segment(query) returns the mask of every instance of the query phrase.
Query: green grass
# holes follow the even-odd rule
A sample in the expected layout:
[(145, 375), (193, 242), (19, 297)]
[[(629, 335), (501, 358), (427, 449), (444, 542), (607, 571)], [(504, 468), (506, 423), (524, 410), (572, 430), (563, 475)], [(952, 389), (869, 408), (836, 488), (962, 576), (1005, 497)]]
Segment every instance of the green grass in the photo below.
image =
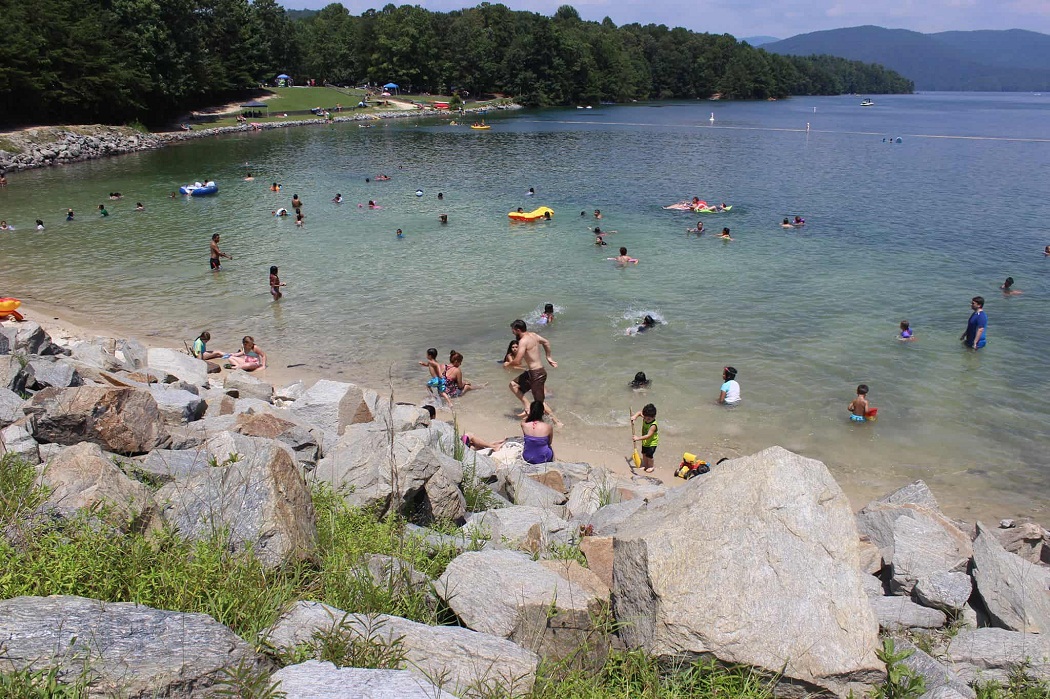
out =
[[(47, 491), (35, 484), (35, 469), (19, 457), (7, 456), (0, 460), (0, 527), (7, 535), (0, 538), (0, 599), (29, 595), (69, 594), (110, 601), (132, 601), (156, 608), (209, 614), (256, 647), (259, 632), (269, 627), (291, 602), (315, 599), (352, 613), (388, 613), (431, 624), (453, 623), (452, 614), (427, 591), (398, 584), (397, 580), (374, 582), (355, 573), (364, 555), (378, 553), (399, 557), (430, 577), (438, 577), (456, 554), (451, 547), (434, 552), (417, 538), (405, 535), (403, 519), (377, 517), (369, 510), (347, 506), (341, 496), (323, 485), (313, 491), (318, 533), (317, 559), (267, 571), (248, 553), (232, 553), (222, 533), (206, 541), (188, 542), (169, 529), (150, 536), (94, 526), (98, 512), (68, 521), (38, 521), (25, 517), (47, 497)], [(745, 668), (725, 668), (712, 662), (665, 664), (639, 651), (613, 653), (599, 670), (573, 667), (570, 663), (542, 665), (531, 699), (723, 699), (729, 697), (770, 699), (773, 681)], [(272, 653), (278, 665), (320, 657), (344, 666), (387, 667), (399, 664), (399, 649), (371, 638), (356, 639), (336, 629), (316, 636), (310, 645), (285, 654)], [(0, 697), (19, 699), (84, 696), (82, 686), (62, 685), (54, 668), (40, 668), (0, 674)], [(275, 696), (270, 680), (249, 667), (229, 668), (223, 691), (232, 696)], [(995, 687), (989, 687), (981, 699), (1013, 696)], [(486, 699), (503, 699), (499, 690), (479, 694)], [(1023, 699), (1036, 699), (1036, 693), (1029, 688)], [(68, 680), (82, 683), (85, 676)]]

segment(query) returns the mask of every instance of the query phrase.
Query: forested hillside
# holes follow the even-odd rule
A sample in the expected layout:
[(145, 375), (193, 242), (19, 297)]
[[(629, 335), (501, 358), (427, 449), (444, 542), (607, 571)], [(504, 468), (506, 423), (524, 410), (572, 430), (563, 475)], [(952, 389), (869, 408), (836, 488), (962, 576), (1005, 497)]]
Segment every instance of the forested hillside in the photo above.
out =
[(698, 33), (666, 26), (585, 22), (571, 6), (562, 6), (553, 17), (488, 4), (443, 14), (411, 6), (388, 6), (353, 17), (342, 5), (333, 4), (316, 13), (299, 13), (297, 21), (272, 0), (35, 0), (31, 3), (2, 0), (9, 33), (0, 45), (0, 98), (7, 106), (0, 114), (4, 123), (162, 122), (191, 107), (222, 100), (285, 71), (300, 83), (307, 79), (347, 84), (398, 82), (403, 88), (447, 94), (453, 87), (473, 93), (508, 93), (529, 106), (670, 98), (705, 98), (720, 92), (725, 98), (752, 99), (808, 94), (909, 92), (913, 84), (882, 67), (830, 57), (806, 58), (775, 55), (736, 41), (732, 36)]
[(1050, 36), (1023, 30), (993, 30), (944, 32), (933, 34), (871, 26), (862, 26), (803, 34), (762, 46), (773, 53), (800, 56), (827, 54), (855, 60), (879, 63), (913, 80), (919, 90), (1025, 91), (1030, 90), (1045, 91), (1050, 89)]

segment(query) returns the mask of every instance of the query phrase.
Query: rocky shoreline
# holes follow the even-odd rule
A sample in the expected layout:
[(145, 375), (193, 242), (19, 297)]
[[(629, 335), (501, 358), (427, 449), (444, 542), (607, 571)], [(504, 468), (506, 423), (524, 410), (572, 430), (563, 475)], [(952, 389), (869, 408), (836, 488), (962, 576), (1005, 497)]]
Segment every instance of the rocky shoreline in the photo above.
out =
[[(328, 123), (323, 117), (272, 122), (260, 122), (254, 126), (247, 124), (173, 132), (149, 133), (127, 127), (96, 125), (41, 127), (12, 132), (0, 133), (0, 171), (15, 171), (69, 164), (118, 155), (157, 149), (176, 143), (226, 134), (305, 126), (323, 125)], [(333, 116), (333, 122), (362, 122), (409, 117), (422, 118), (448, 115), (448, 110), (426, 108), (415, 110), (396, 110), (346, 116)], [(464, 109), (465, 114), (484, 112), (488, 107)], [(508, 110), (520, 109), (520, 105), (512, 104), (501, 107)]]
[[(403, 517), (413, 546), (452, 552), (441, 574), (431, 579), (400, 558), (362, 553), (356, 573), (395, 587), (414, 589), (444, 608), (458, 625), (430, 625), (387, 614), (366, 614), (304, 597), (290, 603), (260, 637), (244, 638), (206, 614), (63, 594), (0, 599), (0, 673), (58, 667), (60, 680), (90, 669), (89, 695), (207, 697), (237, 668), (281, 685), (288, 698), (369, 696), (439, 697), (530, 696), (544, 663), (559, 662), (599, 669), (613, 653), (633, 650), (666, 660), (710, 656), (729, 666), (747, 666), (775, 679), (777, 695), (865, 696), (887, 678), (877, 652), (886, 636), (911, 653), (902, 663), (924, 681), (925, 699), (975, 698), (978, 685), (1015, 680), (1019, 669), (1034, 683), (1050, 682), (1050, 534), (1036, 523), (967, 524), (946, 518), (928, 487), (918, 480), (855, 511), (824, 464), (777, 447), (722, 463), (675, 489), (643, 476), (620, 476), (584, 463), (527, 464), (513, 444), (495, 453), (464, 450), (453, 425), (432, 419), (427, 411), (352, 383), (326, 380), (277, 388), (241, 370), (210, 375), (206, 364), (177, 349), (145, 347), (131, 338), (50, 337), (36, 322), (6, 323), (0, 332), (0, 445), (33, 466), (47, 500), (1, 524), (8, 551), (18, 552), (40, 527), (87, 517), (103, 533), (171, 531), (196, 543), (224, 533), (230, 554), (253, 557), (264, 570), (277, 571), (321, 557), (315, 499), (319, 488), (375, 515)], [(397, 645), (400, 656), (381, 670), (324, 663), (318, 638)]]

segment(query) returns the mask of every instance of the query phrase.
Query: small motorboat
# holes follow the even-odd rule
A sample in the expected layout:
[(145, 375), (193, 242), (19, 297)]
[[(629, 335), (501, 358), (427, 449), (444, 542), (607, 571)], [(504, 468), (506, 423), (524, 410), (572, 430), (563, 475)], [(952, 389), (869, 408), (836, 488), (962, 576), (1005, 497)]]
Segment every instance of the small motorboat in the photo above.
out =
[(218, 191), (218, 185), (213, 181), (208, 181), (204, 183), (198, 182), (192, 184), (181, 186), (179, 189), (180, 194), (198, 197), (202, 196), (215, 195)]
[(868, 107), (875, 106), (875, 105), (874, 101), (869, 98), (865, 98), (860, 104), (860, 106), (864, 107)]

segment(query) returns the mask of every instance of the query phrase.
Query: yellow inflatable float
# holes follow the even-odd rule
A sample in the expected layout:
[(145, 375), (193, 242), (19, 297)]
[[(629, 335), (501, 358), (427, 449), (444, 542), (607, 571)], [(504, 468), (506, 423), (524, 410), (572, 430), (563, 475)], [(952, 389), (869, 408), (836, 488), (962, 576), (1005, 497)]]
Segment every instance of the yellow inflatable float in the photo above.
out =
[(22, 304), (21, 301), (14, 298), (6, 297), (4, 298), (0, 298), (0, 319), (12, 318), (20, 321), (24, 319), (22, 315), (16, 311)]
[(547, 207), (540, 207), (530, 212), (525, 212), (520, 209), (516, 211), (512, 211), (507, 214), (510, 219), (518, 221), (526, 221), (549, 220), (553, 217), (554, 211)]

